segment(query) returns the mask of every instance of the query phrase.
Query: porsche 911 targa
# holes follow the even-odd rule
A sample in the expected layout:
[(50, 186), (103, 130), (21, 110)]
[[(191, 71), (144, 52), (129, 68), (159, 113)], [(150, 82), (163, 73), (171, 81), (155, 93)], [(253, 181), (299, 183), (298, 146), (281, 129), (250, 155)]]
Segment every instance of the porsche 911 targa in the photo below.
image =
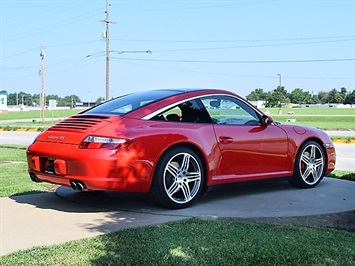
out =
[(232, 92), (216, 89), (163, 89), (134, 93), (119, 97), (70, 117), (52, 126), (38, 136), (27, 150), (28, 172), (34, 182), (46, 182), (71, 187), (77, 191), (98, 190), (124, 192), (150, 193), (157, 203), (170, 208), (184, 208), (193, 203), (203, 191), (216, 185), (246, 181), (276, 178), (287, 178), (292, 185), (302, 188), (311, 188), (316, 186), (324, 176), (334, 170), (336, 157), (334, 146), (326, 133), (315, 128), (277, 123), (269, 116), (264, 114), (250, 103)]

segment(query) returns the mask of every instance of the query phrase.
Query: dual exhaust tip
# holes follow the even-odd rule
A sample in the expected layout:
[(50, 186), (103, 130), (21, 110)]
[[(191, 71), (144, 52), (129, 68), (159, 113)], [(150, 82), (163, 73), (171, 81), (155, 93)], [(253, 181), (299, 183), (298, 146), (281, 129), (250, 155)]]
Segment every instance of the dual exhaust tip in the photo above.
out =
[[(71, 180), (70, 183), (71, 188), (75, 189), (73, 190), (83, 191), (87, 191), (89, 190), (83, 182), (78, 180)], [(42, 182), (42, 181), (38, 179), (36, 175), (34, 173), (30, 173), (30, 179), (34, 182)]]
[(73, 190), (84, 191), (88, 191), (87, 187), (85, 185), (82, 181), (74, 180), (70, 181), (70, 183), (71, 188), (75, 189)]
[(29, 176), (30, 174), (30, 178), (33, 182), (37, 182), (38, 183), (43, 181), (40, 181), (34, 173), (30, 173)]

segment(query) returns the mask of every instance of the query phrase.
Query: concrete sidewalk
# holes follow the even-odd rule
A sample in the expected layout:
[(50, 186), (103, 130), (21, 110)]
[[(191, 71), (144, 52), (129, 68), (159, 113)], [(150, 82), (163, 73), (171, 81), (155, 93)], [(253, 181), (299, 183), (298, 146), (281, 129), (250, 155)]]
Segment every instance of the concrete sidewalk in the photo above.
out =
[(110, 232), (131, 228), (151, 225), (184, 219), (184, 217), (169, 216), (163, 215), (122, 211), (117, 210), (111, 211), (104, 208), (97, 208), (74, 203), (61, 198), (54, 192), (11, 197), (12, 198), (0, 198), (1, 215), (0, 222), (0, 256), (17, 251), (37, 246), (44, 246), (63, 243), (70, 241), (91, 237)]
[(37, 246), (57, 244), (129, 228), (152, 225), (185, 219), (193, 217), (208, 219), (229, 219), (277, 223), (290, 223), (342, 228), (351, 230), (355, 230), (355, 182), (325, 178), (315, 189), (298, 189), (291, 186), (286, 181), (264, 182), (252, 185), (241, 184), (215, 190), (198, 200), (194, 206), (180, 210), (171, 210), (158, 207), (149, 201), (145, 195), (125, 193), (103, 192), (78, 192), (66, 187), (59, 187), (56, 192), (0, 198), (1, 215), (0, 242), (0, 255), (8, 254), (12, 252)]

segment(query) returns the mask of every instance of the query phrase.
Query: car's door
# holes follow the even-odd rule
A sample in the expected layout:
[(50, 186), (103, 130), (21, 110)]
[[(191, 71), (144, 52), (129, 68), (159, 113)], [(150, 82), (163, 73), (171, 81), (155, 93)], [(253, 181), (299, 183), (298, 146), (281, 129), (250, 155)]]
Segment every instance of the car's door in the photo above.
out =
[(270, 176), (281, 176), (286, 174), (287, 170), (288, 146), (287, 135), (282, 129), (274, 125), (266, 125), (261, 122), (261, 118), (255, 110), (239, 99), (235, 97), (220, 95), (216, 96), (203, 97), (202, 101), (211, 117), (219, 147), (223, 158), (232, 173), (240, 178), (262, 178)]

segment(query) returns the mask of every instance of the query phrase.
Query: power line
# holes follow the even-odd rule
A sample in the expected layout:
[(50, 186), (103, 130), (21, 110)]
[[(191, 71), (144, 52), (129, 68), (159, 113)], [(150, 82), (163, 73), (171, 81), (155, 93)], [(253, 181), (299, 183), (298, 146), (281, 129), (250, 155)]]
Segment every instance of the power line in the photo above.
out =
[[(187, 40), (162, 40), (130, 39), (109, 39), (112, 40), (132, 42), (146, 42), (169, 43), (234, 43), (257, 42), (270, 42), (285, 41), (308, 40), (323, 40), (325, 41), (311, 42), (290, 43), (272, 44), (248, 45), (244, 46), (224, 47), (214, 47), (196, 48), (176, 49), (158, 50), (154, 50), (154, 53), (165, 52), (176, 52), (208, 50), (228, 49), (261, 47), (274, 46), (299, 45), (307, 44), (324, 43), (328, 43), (348, 41), (355, 41), (355, 35), (346, 35), (344, 36), (339, 36), (317, 37), (311, 37), (280, 39), (254, 39), (246, 40), (248, 39), (240, 40), (203, 40), (199, 41)], [(46, 45), (46, 48), (52, 48), (85, 44), (99, 42), (103, 41), (101, 40), (92, 40), (77, 42), (66, 43), (58, 44)], [(34, 51), (38, 49), (37, 47), (32, 49), (28, 50), (11, 55), (0, 58), (0, 60), (3, 60), (14, 57)]]
[[(67, 46), (71, 46), (85, 44), (98, 42), (102, 42), (101, 38), (100, 40), (91, 40), (78, 42), (66, 43), (59, 44), (47, 45), (46, 48), (54, 48)], [(34, 48), (29, 50), (28, 50), (7, 56), (0, 58), (0, 60), (4, 60), (10, 58), (12, 58), (18, 56), (38, 50), (38, 48)]]
[[(41, 16), (37, 16), (38, 11), (37, 10), (35, 14), (28, 14), (25, 16), (21, 16), (21, 18), (17, 18), (6, 23), (5, 21), (2, 26), (14, 28), (21, 26), (23, 26), (23, 24), (28, 24), (33, 22), (42, 21), (46, 18), (49, 17), (53, 17), (53, 15), (59, 14), (67, 11), (68, 10), (72, 10), (83, 5), (84, 5), (88, 4), (84, 2), (85, 3), (80, 3), (76, 5), (68, 7), (67, 4), (64, 8), (60, 9), (57, 7), (49, 9), (44, 12), (42, 12)], [(15, 23), (13, 22), (16, 21)]]
[[(154, 66), (146, 64), (137, 63), (129, 62), (122, 62), (125, 64), (149, 68), (153, 68), (166, 70), (183, 72), (188, 73), (199, 74), (204, 75), (208, 74), (209, 75), (228, 76), (244, 78), (262, 78), (275, 79), (275, 76), (251, 75), (233, 74), (227, 73), (215, 72), (196, 70), (189, 70), (185, 68), (184, 69), (168, 67), (164, 66)], [(343, 80), (354, 79), (354, 77), (318, 77), (312, 76), (314, 77), (307, 77), (283, 76), (284, 79), (298, 79), (319, 80), (319, 79), (326, 80)]]
[[(331, 59), (315, 59), (293, 60), (252, 60), (236, 61), (220, 60), (216, 61), (210, 60), (179, 60), (157, 59), (128, 58), (111, 57), (112, 60), (123, 61), (127, 61), (126, 63), (130, 62), (132, 64), (140, 65), (135, 63), (132, 63), (132, 61), (159, 62), (165, 62), (188, 63), (201, 63), (234, 64), (249, 64), (286, 63), (310, 63), (333, 62), (355, 61), (355, 58)], [(48, 65), (44, 68), (48, 70), (50, 69), (68, 65), (82, 62), (86, 62), (86, 57), (79, 57)], [(1, 67), (2, 70), (9, 70), (7, 71), (15, 70), (24, 69), (22, 70), (31, 69), (36, 69), (38, 66), (13, 66), (11, 67)], [(104, 56), (104, 52), (99, 52), (101, 53), (93, 54), (100, 57)], [(148, 53), (151, 51), (147, 50), (148, 51), (132, 51), (141, 53), (143, 52)], [(46, 73), (49, 74), (55, 73), (58, 71)], [(101, 59), (93, 61), (98, 63)], [(87, 65), (94, 62), (86, 63), (84, 64)], [(27, 77), (32, 77), (30, 76), (24, 76)], [(124, 51), (120, 53), (125, 53)]]
[(330, 59), (314, 59), (306, 60), (308, 59), (300, 60), (248, 60), (244, 60), (240, 61), (236, 60), (214, 60), (216, 61), (210, 60), (191, 60), (169, 59), (148, 59), (126, 58), (121, 58), (113, 57), (112, 59), (120, 60), (125, 61), (135, 61), (158, 62), (163, 62), (186, 63), (202, 63), (225, 64), (258, 64), (281, 63), (306, 63), (329, 62), (334, 62), (351, 61), (355, 61), (355, 58), (350, 58)]
[[(223, 1), (227, 3), (210, 5), (196, 6), (183, 7), (163, 8), (159, 8), (149, 9), (146, 7), (142, 10), (136, 10), (136, 9), (131, 11), (127, 10), (114, 11), (112, 12), (127, 13), (147, 12), (174, 11), (187, 10), (206, 9), (224, 7), (228, 6), (245, 5), (262, 3), (274, 1), (276, 0), (266, 0), (252, 1), (248, 0), (246, 1), (240, 1), (232, 3), (230, 2), (232, 1)], [(131, 2), (125, 6), (132, 5), (137, 6), (138, 3), (141, 7), (143, 3), (148, 5), (157, 4), (161, 5), (162, 4), (170, 4), (169, 2), (161, 1), (146, 2), (142, 1), (135, 2), (137, 3)], [(179, 1), (179, 3), (195, 4), (196, 2), (188, 1)], [(203, 3), (203, 4), (207, 1), (199, 1), (201, 2), (197, 2), (199, 5), (199, 3)]]
[(304, 42), (290, 43), (283, 43), (269, 44), (249, 45), (236, 46), (218, 47), (214, 47), (194, 48), (180, 49), (160, 50), (154, 51), (155, 53), (162, 52), (178, 52), (197, 51), (218, 50), (232, 49), (243, 48), (249, 48), (268, 47), (296, 45), (312, 44), (327, 43), (341, 42), (348, 41), (354, 41), (355, 39), (355, 38), (352, 39), (343, 40), (323, 41)]
[(331, 36), (309, 37), (299, 37), (295, 38), (267, 39), (241, 39), (235, 40), (237, 39), (217, 40), (180, 40), (176, 39), (174, 40), (168, 39), (170, 40), (159, 39), (161, 40), (155, 39), (157, 40), (151, 39), (124, 39), (120, 38), (116, 39), (111, 39), (114, 40), (132, 42), (147, 42), (168, 43), (234, 43), (255, 42), (268, 42), (289, 41), (311, 40), (314, 40), (338, 39), (351, 38), (352, 40), (355, 39), (355, 35), (343, 35), (339, 36)]
[(16, 54), (11, 55), (0, 58), (0, 60), (3, 60), (14, 57), (24, 54), (31, 52), (36, 50), (37, 52), (38, 48), (39, 47), (32, 49), (21, 52), (20, 52)]
[(69, 20), (65, 20), (66, 23), (63, 23), (63, 21), (61, 21), (52, 25), (50, 25), (41, 29), (37, 30), (30, 31), (25, 33), (20, 36), (16, 35), (12, 39), (11, 36), (7, 37), (5, 41), (1, 41), (4, 43), (9, 43), (26, 38), (31, 36), (40, 34), (69, 25), (71, 26), (75, 23), (84, 20), (84, 19), (92, 17), (92, 16), (101, 14), (101, 10), (100, 12), (95, 11), (95, 13), (86, 13), (79, 17), (78, 16), (74, 18), (70, 21)]

